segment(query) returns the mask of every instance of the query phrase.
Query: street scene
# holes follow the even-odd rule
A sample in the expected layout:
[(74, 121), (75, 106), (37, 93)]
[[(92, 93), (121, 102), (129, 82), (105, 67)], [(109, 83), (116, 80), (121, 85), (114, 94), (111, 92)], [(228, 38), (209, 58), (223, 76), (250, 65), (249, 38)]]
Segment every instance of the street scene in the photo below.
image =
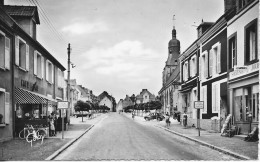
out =
[(117, 161), (139, 160), (146, 161), (158, 160), (177, 161), (181, 160), (190, 161), (216, 161), (259, 160), (259, 48), (259, 12), (259, 0), (162, 0), (77, 0), (73, 1), (63, 0), (0, 0), (0, 161)]

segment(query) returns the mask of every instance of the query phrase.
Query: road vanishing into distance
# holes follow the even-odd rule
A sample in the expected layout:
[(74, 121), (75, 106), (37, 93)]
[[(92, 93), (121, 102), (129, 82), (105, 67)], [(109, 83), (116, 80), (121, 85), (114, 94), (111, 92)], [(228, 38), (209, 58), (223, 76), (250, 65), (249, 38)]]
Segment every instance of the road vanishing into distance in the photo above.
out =
[(197, 143), (176, 135), (154, 126), (147, 121), (140, 121), (134, 120), (122, 114), (114, 113), (109, 113), (104, 119), (99, 122), (89, 131), (71, 146), (53, 160), (129, 160), (219, 160), (217, 161), (226, 160), (236, 160), (236, 158), (230, 156), (204, 146)]

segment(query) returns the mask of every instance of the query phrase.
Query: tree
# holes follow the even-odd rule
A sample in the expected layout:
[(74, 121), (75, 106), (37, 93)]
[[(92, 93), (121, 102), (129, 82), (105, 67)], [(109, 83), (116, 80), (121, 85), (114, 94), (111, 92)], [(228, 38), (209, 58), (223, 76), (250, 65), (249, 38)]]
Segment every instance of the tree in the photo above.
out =
[(74, 107), (75, 111), (81, 111), (82, 115), (82, 123), (83, 121), (83, 111), (88, 111), (92, 108), (92, 104), (91, 106), (90, 102), (85, 102), (80, 100), (78, 101), (77, 102)]

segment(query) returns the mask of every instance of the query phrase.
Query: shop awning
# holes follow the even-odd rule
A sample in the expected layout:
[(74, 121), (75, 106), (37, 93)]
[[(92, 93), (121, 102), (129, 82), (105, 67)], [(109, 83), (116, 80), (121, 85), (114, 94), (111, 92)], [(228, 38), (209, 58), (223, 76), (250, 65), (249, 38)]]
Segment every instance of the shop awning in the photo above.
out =
[(56, 100), (49, 98), (46, 96), (33, 92), (26, 90), (21, 88), (15, 87), (15, 102), (19, 104), (46, 104), (50, 101), (57, 102)]

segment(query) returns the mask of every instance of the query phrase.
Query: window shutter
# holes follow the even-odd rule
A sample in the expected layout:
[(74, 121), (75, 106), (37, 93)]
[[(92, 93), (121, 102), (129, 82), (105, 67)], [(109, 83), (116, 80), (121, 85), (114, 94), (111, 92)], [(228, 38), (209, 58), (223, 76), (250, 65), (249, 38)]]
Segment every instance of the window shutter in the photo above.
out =
[(5, 123), (8, 124), (10, 123), (10, 93), (9, 92), (5, 92)]
[(215, 112), (216, 110), (216, 85), (212, 85), (212, 111)]
[(29, 71), (29, 45), (26, 44), (26, 70)]
[[(209, 55), (209, 76), (212, 76), (213, 74), (213, 56), (214, 52), (213, 54), (213, 49), (211, 49)], [(214, 66), (215, 66), (215, 65), (214, 64)]]
[(204, 75), (205, 79), (208, 78), (208, 53), (205, 54), (205, 58), (204, 71)]
[(221, 44), (218, 45), (217, 56), (217, 73), (221, 73)]
[(19, 65), (19, 39), (16, 35), (15, 40), (15, 63), (18, 67)]
[(54, 71), (54, 65), (52, 63), (52, 82), (54, 85), (54, 73), (55, 69)]
[(49, 61), (47, 59), (46, 61), (46, 80), (49, 81), (49, 72), (48, 67), (49, 69), (48, 64), (49, 66)]
[(199, 58), (199, 70), (198, 68), (199, 74), (199, 80), (202, 80), (202, 69), (203, 71), (202, 66), (202, 59), (204, 58), (200, 57)]
[(194, 68), (193, 66), (194, 70), (193, 73), (194, 71), (194, 76), (196, 76), (197, 72), (197, 56), (195, 54), (194, 61)]
[(44, 78), (44, 58), (45, 57), (41, 56), (41, 64), (42, 76), (41, 76), (43, 80)]
[(216, 111), (219, 111), (220, 109), (220, 86), (218, 85), (217, 84), (215, 89), (216, 91)]
[(203, 95), (204, 99), (204, 109), (206, 113), (207, 111), (207, 87), (206, 85), (203, 89), (204, 93), (204, 97)]
[(182, 70), (182, 64), (178, 65), (180, 66), (180, 81), (182, 82), (183, 81), (182, 76), (182, 72), (183, 68)]
[(10, 70), (10, 39), (6, 37), (5, 38), (5, 68)]
[(34, 74), (37, 75), (37, 51), (34, 51)]

